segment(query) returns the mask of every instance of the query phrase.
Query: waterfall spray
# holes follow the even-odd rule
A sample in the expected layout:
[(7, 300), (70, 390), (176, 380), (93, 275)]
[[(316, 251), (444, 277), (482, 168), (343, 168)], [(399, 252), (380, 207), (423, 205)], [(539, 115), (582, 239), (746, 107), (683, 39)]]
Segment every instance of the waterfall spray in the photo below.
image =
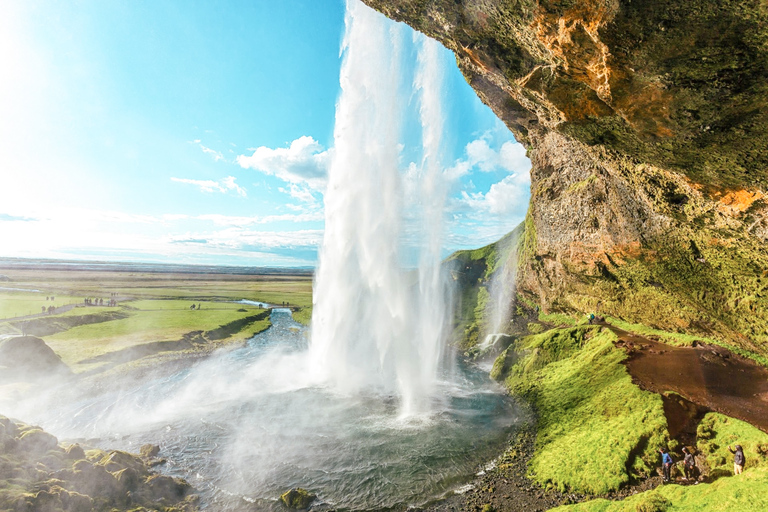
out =
[(435, 43), (424, 40), (420, 46), (420, 65), (415, 85), (420, 94), (424, 155), (421, 168), (420, 238), (425, 242), (420, 253), (417, 287), (401, 265), (401, 242), (404, 232), (403, 184), (399, 166), (402, 123), (401, 78), (402, 28), (388, 29), (381, 16), (356, 0), (347, 1), (346, 30), (342, 47), (341, 92), (336, 111), (335, 150), (325, 197), (325, 231), (316, 278), (310, 352), (321, 380), (329, 382), (342, 392), (352, 393), (371, 390), (399, 396), (402, 413), (408, 415), (427, 410), (437, 381), (447, 314), (444, 287), (440, 278), (440, 256), (443, 207), (446, 188), (442, 183), (439, 157), (441, 118), (438, 84), (441, 76)]

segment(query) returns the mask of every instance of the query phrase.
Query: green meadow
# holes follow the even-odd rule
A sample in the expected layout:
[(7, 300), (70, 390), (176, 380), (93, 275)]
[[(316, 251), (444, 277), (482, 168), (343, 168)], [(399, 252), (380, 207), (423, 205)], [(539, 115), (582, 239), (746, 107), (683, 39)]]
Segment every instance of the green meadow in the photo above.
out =
[[(25, 334), (41, 337), (75, 373), (97, 370), (108, 363), (112, 365), (160, 356), (166, 353), (209, 351), (225, 344), (240, 343), (271, 326), (268, 310), (253, 305), (238, 303), (243, 299), (277, 305), (291, 305), (297, 321), (308, 325), (312, 309), (312, 276), (305, 273), (289, 274), (237, 275), (220, 273), (127, 272), (73, 268), (63, 269), (54, 267), (28, 269), (3, 268), (1, 272), (11, 278), (3, 286), (35, 291), (0, 290), (0, 334)], [(85, 298), (93, 300), (103, 299), (104, 304), (115, 298), (117, 306), (85, 306)], [(42, 308), (53, 305), (58, 308), (54, 314), (42, 313)]]

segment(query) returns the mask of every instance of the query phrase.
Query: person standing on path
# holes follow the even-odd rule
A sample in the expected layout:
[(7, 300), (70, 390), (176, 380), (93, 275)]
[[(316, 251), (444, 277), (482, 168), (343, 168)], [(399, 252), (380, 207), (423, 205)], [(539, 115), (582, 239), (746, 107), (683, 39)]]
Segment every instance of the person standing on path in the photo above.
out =
[(663, 481), (666, 483), (671, 481), (670, 475), (671, 471), (671, 467), (673, 463), (672, 459), (666, 448), (663, 448), (658, 451), (661, 453), (662, 457)]
[(685, 480), (688, 481), (693, 478), (694, 479), (696, 478), (695, 474), (696, 470), (695, 459), (693, 454), (685, 447), (683, 447), (682, 451), (684, 455), (684, 466)]
[(734, 475), (742, 474), (745, 463), (745, 458), (741, 444), (735, 446), (735, 452), (729, 445), (728, 448), (731, 453), (734, 454)]

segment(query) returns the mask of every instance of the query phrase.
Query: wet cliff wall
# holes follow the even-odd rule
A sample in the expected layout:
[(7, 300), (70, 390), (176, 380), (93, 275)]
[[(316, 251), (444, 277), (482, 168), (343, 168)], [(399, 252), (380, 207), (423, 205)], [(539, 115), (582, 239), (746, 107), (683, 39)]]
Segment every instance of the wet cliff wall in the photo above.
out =
[(768, 3), (762, 0), (591, 0), (363, 0), (370, 6), (436, 39), (455, 52), (458, 64), (470, 85), (527, 148), (532, 164), (532, 199), (516, 259), (518, 299), (539, 304), (543, 312), (596, 312), (659, 328), (713, 336), (753, 353), (768, 355)]

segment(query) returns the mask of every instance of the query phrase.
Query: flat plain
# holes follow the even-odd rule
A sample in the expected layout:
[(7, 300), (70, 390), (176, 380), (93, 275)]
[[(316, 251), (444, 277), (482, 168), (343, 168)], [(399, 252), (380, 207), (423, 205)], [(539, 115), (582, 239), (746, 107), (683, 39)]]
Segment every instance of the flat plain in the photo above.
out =
[[(109, 265), (102, 268), (93, 265), (56, 262), (0, 262), (0, 338), (24, 334), (42, 338), (75, 373), (92, 373), (139, 361), (149, 364), (151, 359), (171, 354), (208, 352), (226, 344), (241, 343), (270, 326), (269, 306), (289, 306), (297, 321), (307, 324), (311, 316), (312, 300), (312, 276), (310, 272), (260, 269), (220, 269), (202, 266), (197, 273), (194, 267), (161, 266), (138, 269), (134, 266)], [(267, 307), (240, 301), (263, 302)]]

